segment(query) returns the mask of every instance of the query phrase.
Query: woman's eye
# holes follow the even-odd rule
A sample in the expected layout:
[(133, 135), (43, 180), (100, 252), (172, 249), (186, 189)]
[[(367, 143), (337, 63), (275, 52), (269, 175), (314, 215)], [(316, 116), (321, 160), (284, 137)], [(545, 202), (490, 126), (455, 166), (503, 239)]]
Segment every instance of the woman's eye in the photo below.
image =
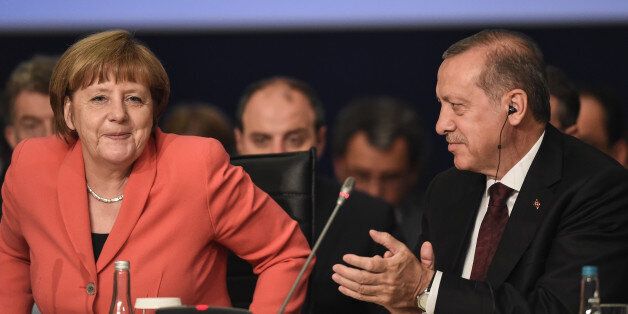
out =
[(142, 98), (141, 98), (137, 96), (130, 96), (126, 99), (129, 101), (136, 103), (143, 103), (143, 102)]
[(93, 96), (95, 97), (91, 98), (91, 101), (96, 102), (102, 102), (106, 100), (106, 97), (101, 95), (97, 95), (99, 96)]

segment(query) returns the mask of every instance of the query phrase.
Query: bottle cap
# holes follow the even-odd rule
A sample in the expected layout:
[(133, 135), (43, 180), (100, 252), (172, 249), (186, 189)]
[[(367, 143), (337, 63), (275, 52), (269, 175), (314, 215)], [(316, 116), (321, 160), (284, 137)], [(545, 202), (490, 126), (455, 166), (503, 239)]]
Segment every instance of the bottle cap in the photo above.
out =
[(582, 275), (585, 276), (590, 276), (597, 275), (598, 271), (598, 270), (597, 266), (592, 266), (588, 265), (582, 267)]
[(116, 261), (114, 262), (114, 266), (115, 270), (129, 270), (130, 266), (130, 265), (129, 261), (119, 260), (121, 261)]

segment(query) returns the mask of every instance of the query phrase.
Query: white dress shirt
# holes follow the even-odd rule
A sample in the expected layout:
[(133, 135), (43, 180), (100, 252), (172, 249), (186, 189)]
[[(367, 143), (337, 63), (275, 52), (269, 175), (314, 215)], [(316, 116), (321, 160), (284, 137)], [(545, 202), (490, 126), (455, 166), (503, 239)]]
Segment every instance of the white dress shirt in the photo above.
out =
[[(507, 200), (507, 205), (509, 216), (511, 213), (528, 171), (538, 151), (544, 137), (544, 132), (527, 153), (502, 177), (501, 182), (487, 177), (485, 190), (480, 204), (469, 246), (467, 252), (461, 277), (469, 280), (472, 270), (476, 245), (480, 227), (483, 219), (488, 209), (489, 196), (488, 191), (489, 187), (498, 181), (514, 190)], [(442, 272), (437, 271), (428, 297), (427, 304), (426, 313), (433, 314), (434, 312), (442, 275)]]

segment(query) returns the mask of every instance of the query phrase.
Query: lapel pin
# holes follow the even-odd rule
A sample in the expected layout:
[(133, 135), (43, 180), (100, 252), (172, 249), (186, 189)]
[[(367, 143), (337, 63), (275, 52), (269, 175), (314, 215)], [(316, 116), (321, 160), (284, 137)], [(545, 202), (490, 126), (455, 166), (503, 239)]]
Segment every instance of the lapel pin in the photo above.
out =
[(534, 204), (533, 202), (534, 207), (538, 210), (540, 208), (541, 204), (539, 200), (540, 199), (535, 199)]

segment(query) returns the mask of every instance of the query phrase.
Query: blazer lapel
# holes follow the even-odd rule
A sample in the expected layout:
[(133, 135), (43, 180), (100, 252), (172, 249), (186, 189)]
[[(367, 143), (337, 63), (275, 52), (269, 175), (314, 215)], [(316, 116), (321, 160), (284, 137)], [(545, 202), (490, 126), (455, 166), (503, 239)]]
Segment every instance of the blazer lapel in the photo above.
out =
[(443, 225), (443, 229), (438, 231), (447, 242), (451, 242), (453, 245), (443, 246), (444, 249), (441, 255), (447, 266), (442, 270), (450, 270), (461, 275), (467, 252), (469, 248), (472, 231), (474, 227), (477, 214), (482, 197), (485, 190), (485, 176), (466, 172), (465, 173), (471, 176), (470, 180), (464, 180), (464, 183), (456, 189), (452, 188), (452, 191), (466, 191), (460, 198), (452, 199), (452, 203), (445, 208), (453, 208), (455, 213), (447, 216), (447, 223)]
[(77, 255), (79, 260), (93, 279), (96, 275), (96, 271), (91, 240), (91, 233), (85, 177), (84, 166), (80, 141), (77, 141), (70, 149), (60, 167), (57, 182), (57, 192), (60, 212), (70, 240)]
[(517, 199), (497, 250), (488, 271), (487, 280), (496, 286), (503, 283), (514, 268), (533, 239), (540, 224), (546, 212), (552, 205), (555, 196), (549, 187), (561, 179), (562, 159), (562, 142), (557, 130), (552, 127), (548, 126), (541, 146), (527, 174)]
[(154, 136), (153, 135), (147, 144), (145, 150), (135, 162), (124, 191), (124, 197), (118, 215), (97, 262), (96, 268), (98, 272), (102, 271), (112, 260), (126, 242), (140, 217), (144, 209), (146, 202), (155, 179), (156, 171), (156, 152)]

